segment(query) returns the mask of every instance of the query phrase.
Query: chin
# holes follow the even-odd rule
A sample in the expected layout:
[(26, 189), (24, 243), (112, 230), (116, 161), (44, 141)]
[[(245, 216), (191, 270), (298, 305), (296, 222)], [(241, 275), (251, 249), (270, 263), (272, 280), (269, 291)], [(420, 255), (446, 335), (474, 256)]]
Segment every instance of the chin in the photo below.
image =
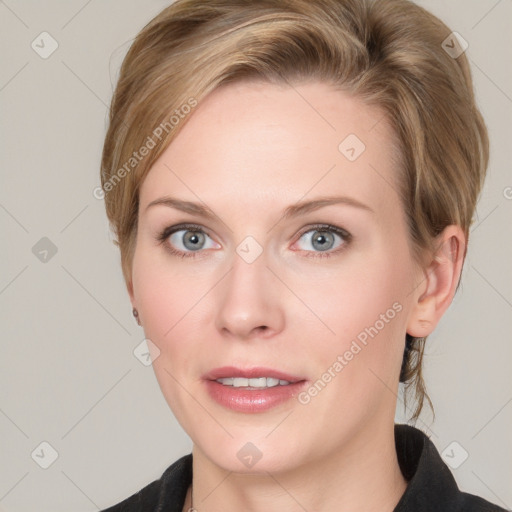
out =
[(215, 465), (231, 472), (246, 474), (255, 474), (278, 473), (291, 470), (303, 464), (308, 455), (304, 451), (305, 440), (303, 437), (295, 444), (283, 429), (281, 437), (270, 433), (274, 427), (264, 429), (264, 433), (259, 429), (244, 428), (245, 433), (231, 437), (224, 432), (221, 436), (204, 438), (204, 431), (200, 434), (198, 442), (194, 441), (194, 451), (199, 450)]

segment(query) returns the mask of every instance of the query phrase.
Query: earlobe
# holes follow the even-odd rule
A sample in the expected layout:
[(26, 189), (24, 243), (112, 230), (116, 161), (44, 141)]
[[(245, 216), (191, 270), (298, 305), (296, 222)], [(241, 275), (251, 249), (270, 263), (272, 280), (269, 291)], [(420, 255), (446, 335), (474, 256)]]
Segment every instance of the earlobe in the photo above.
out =
[(133, 308), (132, 313), (138, 325), (140, 326), (142, 325), (140, 320), (138, 310), (135, 308)]
[(134, 297), (133, 282), (134, 281), (131, 281), (126, 283), (127, 290), (129, 295), (132, 307), (132, 313), (138, 325), (140, 326), (142, 325), (139, 316)]
[(423, 271), (422, 280), (415, 290), (415, 299), (407, 328), (407, 333), (414, 337), (425, 337), (432, 333), (444, 313), (451, 303), (459, 281), (465, 254), (465, 236), (461, 227), (454, 225), (450, 225), (445, 228), (436, 241), (438, 247), (430, 262)]

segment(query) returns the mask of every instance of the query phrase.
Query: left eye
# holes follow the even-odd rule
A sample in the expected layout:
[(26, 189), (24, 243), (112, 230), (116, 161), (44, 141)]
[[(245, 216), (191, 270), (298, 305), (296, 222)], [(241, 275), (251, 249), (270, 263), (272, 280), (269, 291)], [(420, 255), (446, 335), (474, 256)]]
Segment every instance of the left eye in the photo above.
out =
[[(323, 252), (338, 248), (348, 242), (349, 234), (337, 228), (317, 227), (318, 228), (311, 229), (302, 234), (299, 240), (306, 239), (308, 244), (318, 251)], [(336, 237), (342, 241), (335, 247), (333, 246), (336, 242)], [(310, 251), (309, 247), (298, 247), (302, 250)]]

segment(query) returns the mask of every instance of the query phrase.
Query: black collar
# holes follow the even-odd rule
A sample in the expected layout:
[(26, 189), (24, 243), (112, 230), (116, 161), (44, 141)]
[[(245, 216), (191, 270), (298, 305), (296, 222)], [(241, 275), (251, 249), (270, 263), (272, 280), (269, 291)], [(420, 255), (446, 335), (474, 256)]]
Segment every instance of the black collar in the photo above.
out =
[(460, 492), (450, 471), (441, 458), (437, 450), (425, 433), (409, 425), (395, 425), (395, 443), (399, 465), (404, 477), (408, 482), (406, 490), (393, 512), (405, 512), (409, 511), (424, 512), (451, 510), (458, 510), (455, 505), (458, 501)]

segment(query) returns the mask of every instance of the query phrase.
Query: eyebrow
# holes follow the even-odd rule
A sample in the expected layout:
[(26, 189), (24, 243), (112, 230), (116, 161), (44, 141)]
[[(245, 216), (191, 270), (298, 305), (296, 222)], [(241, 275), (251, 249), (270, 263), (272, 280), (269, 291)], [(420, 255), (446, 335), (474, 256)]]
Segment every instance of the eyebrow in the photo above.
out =
[[(371, 213), (375, 213), (374, 210), (367, 205), (353, 198), (346, 196), (328, 196), (319, 198), (312, 200), (299, 202), (289, 206), (282, 212), (282, 218), (287, 219), (299, 216), (324, 207), (336, 204), (343, 204), (365, 210)], [(161, 205), (176, 209), (191, 214), (203, 217), (207, 219), (215, 219), (217, 216), (208, 206), (167, 196), (153, 200), (148, 204), (145, 210), (146, 212), (151, 206)]]

